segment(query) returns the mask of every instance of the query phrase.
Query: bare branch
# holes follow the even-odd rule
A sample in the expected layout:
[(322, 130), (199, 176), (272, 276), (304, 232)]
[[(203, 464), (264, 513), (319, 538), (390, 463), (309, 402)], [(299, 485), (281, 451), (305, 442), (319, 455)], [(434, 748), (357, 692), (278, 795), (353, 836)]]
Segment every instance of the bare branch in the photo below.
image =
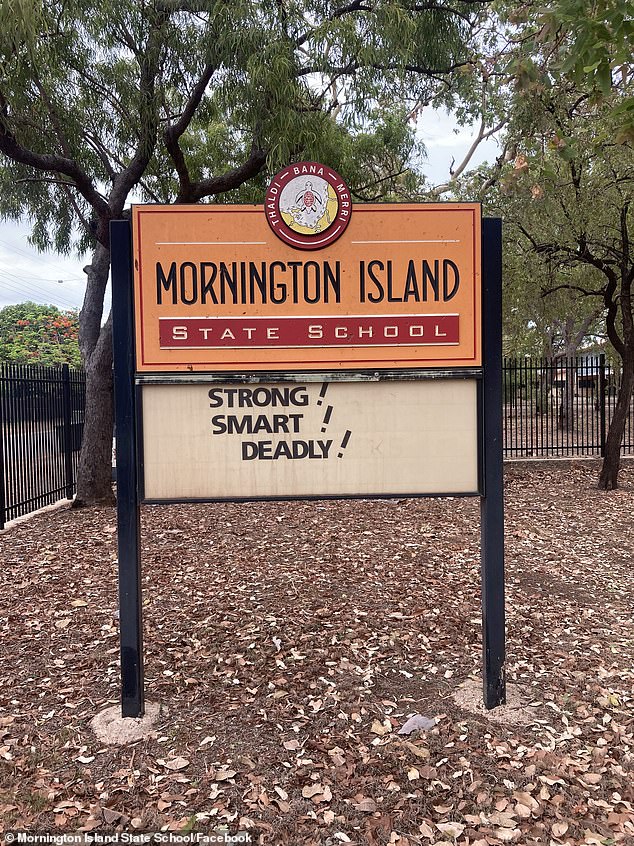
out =
[(260, 172), (266, 163), (266, 152), (262, 150), (254, 143), (248, 158), (242, 165), (223, 174), (196, 182), (191, 184), (187, 192), (179, 192), (175, 203), (193, 203), (205, 197), (211, 196), (237, 188)]
[(62, 174), (68, 177), (93, 209), (97, 215), (102, 216), (105, 220), (109, 220), (110, 210), (108, 205), (95, 188), (88, 176), (74, 160), (58, 155), (38, 153), (22, 145), (17, 139), (9, 126), (9, 105), (4, 97), (0, 92), (0, 151), (13, 160), (39, 171)]
[(85, 131), (84, 135), (86, 142), (97, 156), (101, 162), (108, 176), (113, 180), (117, 176), (110, 160), (108, 152), (99, 139), (90, 132)]
[(487, 130), (485, 127), (485, 120), (482, 119), (478, 132), (471, 145), (460, 164), (451, 173), (451, 179), (447, 182), (436, 187), (432, 190), (432, 194), (437, 196), (451, 189), (468, 165), (480, 144), (491, 137), (497, 132), (504, 127), (507, 121), (503, 120), (494, 126)]
[(179, 140), (188, 127), (203, 97), (208, 84), (215, 70), (215, 65), (208, 63), (205, 67), (200, 77), (192, 91), (179, 118), (164, 130), (164, 139), (167, 150), (175, 166), (179, 179), (179, 194), (187, 195), (191, 187), (191, 181), (185, 158), (179, 144)]
[(335, 19), (356, 11), (373, 11), (372, 7), (363, 3), (363, 0), (352, 0), (354, 1), (335, 10), (330, 18)]
[(49, 97), (37, 75), (35, 75), (35, 82), (41, 98), (45, 106), (60, 145), (61, 150), (64, 156), (70, 159), (72, 156), (70, 146), (62, 129), (61, 122), (56, 110), (51, 102)]
[(192, 91), (178, 120), (166, 130), (166, 134), (168, 134), (173, 138), (180, 138), (188, 127), (201, 101), (207, 87), (216, 69), (216, 65), (211, 63), (207, 63)]
[(569, 284), (563, 284), (551, 287), (542, 290), (541, 297), (544, 298), (558, 291), (563, 290), (575, 291), (582, 294), (584, 296), (603, 296), (604, 292), (604, 289), (596, 290), (589, 290), (577, 285)]
[[(354, 0), (346, 5), (341, 7), (333, 12), (327, 19), (331, 21), (341, 17), (347, 14), (351, 14), (358, 11), (365, 11), (369, 12), (373, 11), (371, 6), (363, 4), (362, 0)], [(300, 35), (293, 41), (294, 47), (298, 48), (308, 40), (314, 29), (311, 28)]]
[(582, 322), (577, 333), (576, 334), (574, 339), (575, 349), (577, 349), (583, 340), (590, 326), (601, 314), (604, 309), (600, 307), (593, 310)]
[(363, 193), (370, 188), (375, 187), (389, 180), (397, 178), (408, 171), (408, 168), (402, 168), (397, 172), (388, 174), (388, 175), (365, 184), (365, 185), (351, 190), (352, 195), (366, 202), (373, 202), (381, 198), (381, 193), (369, 197)]
[(154, 152), (158, 131), (158, 114), (154, 102), (156, 78), (159, 70), (159, 63), (163, 42), (162, 24), (167, 19), (167, 15), (160, 14), (154, 24), (149, 36), (144, 53), (138, 57), (140, 66), (139, 89), (141, 104), (139, 116), (139, 140), (134, 154), (128, 166), (115, 177), (110, 197), (110, 205), (115, 217), (119, 215), (130, 191), (137, 183), (142, 176)]

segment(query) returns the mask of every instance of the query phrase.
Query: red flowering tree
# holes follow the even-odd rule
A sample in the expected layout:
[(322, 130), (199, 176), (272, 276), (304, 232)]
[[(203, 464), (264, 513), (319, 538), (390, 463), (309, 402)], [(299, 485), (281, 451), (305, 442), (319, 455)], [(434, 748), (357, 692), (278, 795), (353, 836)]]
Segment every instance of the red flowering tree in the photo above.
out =
[(79, 316), (76, 310), (61, 311), (55, 306), (26, 302), (15, 305), (10, 305), (0, 309), (0, 362), (27, 364), (57, 365), (66, 363), (76, 367), (80, 366), (81, 360), (78, 342)]

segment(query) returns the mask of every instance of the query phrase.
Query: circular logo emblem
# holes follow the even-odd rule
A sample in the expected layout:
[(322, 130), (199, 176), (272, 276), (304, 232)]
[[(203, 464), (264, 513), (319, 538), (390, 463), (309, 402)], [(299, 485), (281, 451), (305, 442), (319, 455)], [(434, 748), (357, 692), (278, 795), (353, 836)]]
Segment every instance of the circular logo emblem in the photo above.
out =
[(343, 234), (350, 220), (352, 207), (350, 190), (341, 177), (333, 170), (321, 164), (313, 162), (303, 162), (287, 166), (273, 178), (268, 188), (265, 201), (265, 211), (268, 223), (273, 231), (282, 241), (298, 249), (309, 250), (321, 249), (333, 243)]

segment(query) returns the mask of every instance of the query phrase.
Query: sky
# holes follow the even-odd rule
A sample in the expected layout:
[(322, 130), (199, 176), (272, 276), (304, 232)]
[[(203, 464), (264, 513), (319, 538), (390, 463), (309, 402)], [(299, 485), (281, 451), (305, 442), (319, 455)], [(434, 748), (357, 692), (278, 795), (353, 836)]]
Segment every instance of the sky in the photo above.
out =
[[(0, 307), (29, 300), (43, 304), (52, 304), (63, 310), (71, 308), (81, 308), (86, 278), (82, 268), (89, 262), (89, 256), (78, 258), (62, 256), (54, 253), (39, 253), (28, 244), (29, 227), (27, 222), (17, 223), (0, 220)], [(431, 184), (439, 184), (447, 180), (452, 159), (459, 163), (471, 144), (474, 132), (467, 128), (461, 128), (459, 132), (454, 132), (454, 122), (449, 114), (435, 112), (432, 118), (423, 119), (419, 127), (419, 134), (427, 149), (428, 158), (423, 168)], [(494, 140), (481, 145), (470, 166), (494, 159), (497, 149)], [(109, 310), (110, 299), (108, 290), (104, 313), (104, 320)]]

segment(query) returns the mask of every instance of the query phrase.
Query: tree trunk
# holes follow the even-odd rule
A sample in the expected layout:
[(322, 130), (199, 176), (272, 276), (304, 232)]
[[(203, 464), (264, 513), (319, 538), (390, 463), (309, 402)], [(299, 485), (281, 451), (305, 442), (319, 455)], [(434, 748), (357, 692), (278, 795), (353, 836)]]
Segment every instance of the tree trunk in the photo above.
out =
[(104, 295), (109, 273), (109, 250), (98, 244), (91, 264), (85, 268), (88, 278), (87, 287), (80, 318), (80, 346), (86, 374), (86, 406), (84, 430), (77, 477), (77, 493), (74, 503), (76, 507), (95, 504), (114, 504), (114, 497), (112, 483), (112, 443), (114, 414), (113, 403), (112, 338), (112, 316), (102, 328), (101, 323)]
[(620, 467), (621, 446), (622, 442), (634, 387), (634, 358), (628, 355), (623, 358), (623, 371), (621, 384), (614, 413), (611, 421), (606, 439), (605, 454), (598, 484), (599, 489), (612, 490), (618, 488), (618, 475)]

